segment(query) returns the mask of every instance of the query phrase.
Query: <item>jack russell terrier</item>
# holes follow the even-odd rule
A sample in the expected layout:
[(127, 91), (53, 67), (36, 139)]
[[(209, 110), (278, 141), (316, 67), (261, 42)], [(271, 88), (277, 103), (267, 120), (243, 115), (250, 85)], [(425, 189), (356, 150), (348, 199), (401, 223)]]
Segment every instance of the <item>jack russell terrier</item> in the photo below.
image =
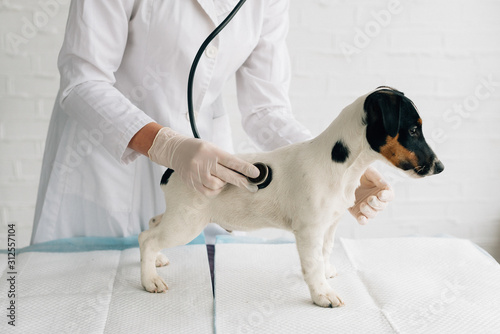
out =
[(148, 292), (165, 292), (168, 286), (157, 273), (155, 266), (168, 265), (168, 260), (159, 250), (186, 244), (199, 235), (210, 222), (214, 222), (227, 230), (251, 230), (268, 227), (281, 228), (294, 233), (301, 263), (304, 279), (308, 286), (313, 302), (321, 307), (336, 307), (344, 304), (326, 280), (337, 274), (330, 260), (335, 231), (340, 218), (355, 202), (355, 190), (359, 186), (361, 177), (373, 161), (382, 160), (414, 177), (421, 177), (441, 173), (445, 168), (425, 141), (422, 131), (422, 121), (413, 102), (401, 92), (384, 86), (361, 97), (345, 108), (324, 132), (312, 140), (287, 146), (273, 151), (238, 156), (253, 163), (261, 162), (268, 166), (269, 171), (266, 181), (259, 191), (252, 193), (229, 184), (215, 197), (209, 198), (184, 185), (180, 178), (169, 168), (165, 173), (161, 182), (166, 201), (166, 213), (151, 220), (150, 228), (139, 235), (141, 259), (141, 283)]

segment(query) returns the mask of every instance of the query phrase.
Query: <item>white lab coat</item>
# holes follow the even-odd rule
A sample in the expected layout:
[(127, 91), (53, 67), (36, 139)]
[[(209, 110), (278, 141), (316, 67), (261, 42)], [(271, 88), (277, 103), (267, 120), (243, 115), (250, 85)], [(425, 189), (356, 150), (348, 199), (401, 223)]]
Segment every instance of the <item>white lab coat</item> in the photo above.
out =
[[(164, 198), (159, 186), (161, 176), (166, 168), (155, 164), (127, 147), (134, 134), (145, 125), (153, 121), (187, 135), (191, 135), (187, 114), (186, 90), (188, 73), (194, 56), (202, 42), (235, 5), (237, 0), (112, 0), (72, 0), (65, 37), (58, 61), (61, 83), (48, 131), (33, 228), (32, 243), (78, 236), (134, 236), (146, 228), (150, 218), (165, 210)], [(228, 119), (221, 100), (221, 92), (226, 81), (236, 72), (238, 101), (244, 128), (251, 138), (265, 150), (310, 138), (310, 133), (293, 118), (287, 94), (290, 76), (289, 61), (285, 42), (288, 26), (288, 0), (252, 0), (247, 2), (233, 20), (208, 47), (200, 62), (196, 73), (193, 98), (200, 136), (231, 152), (231, 136)]]

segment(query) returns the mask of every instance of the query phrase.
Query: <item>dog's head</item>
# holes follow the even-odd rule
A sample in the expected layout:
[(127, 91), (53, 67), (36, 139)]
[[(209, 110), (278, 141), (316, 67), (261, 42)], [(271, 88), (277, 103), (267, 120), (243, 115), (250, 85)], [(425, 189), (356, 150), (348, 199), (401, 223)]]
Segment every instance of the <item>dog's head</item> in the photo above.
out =
[(427, 143), (422, 132), (422, 121), (413, 102), (401, 92), (389, 87), (381, 87), (367, 96), (364, 102), (367, 141), (373, 150), (379, 153), (395, 166), (403, 170), (410, 175), (416, 177), (422, 177), (440, 173), (444, 170), (444, 166)]

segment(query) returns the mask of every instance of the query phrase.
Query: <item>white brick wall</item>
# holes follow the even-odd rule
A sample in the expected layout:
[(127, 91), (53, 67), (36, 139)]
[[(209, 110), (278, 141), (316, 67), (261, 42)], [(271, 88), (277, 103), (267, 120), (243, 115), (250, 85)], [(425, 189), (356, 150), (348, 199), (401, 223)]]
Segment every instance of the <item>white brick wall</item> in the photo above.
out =
[[(448, 234), (471, 239), (500, 258), (500, 132), (500, 19), (500, 1), (390, 0), (291, 0), (291, 23), (289, 41), (293, 70), (291, 94), (295, 115), (315, 134), (319, 133), (343, 107), (356, 97), (380, 85), (387, 84), (403, 90), (418, 106), (424, 120), (424, 132), (445, 164), (446, 170), (442, 175), (422, 180), (411, 180), (383, 165), (377, 165), (394, 186), (397, 198), (385, 212), (367, 226), (359, 226), (347, 215), (339, 230), (339, 235), (349, 237), (371, 237)], [(0, 4), (0, 233), (0, 248), (4, 248), (7, 222), (17, 222), (20, 245), (26, 245), (29, 239), (45, 135), (58, 83), (56, 60), (64, 29), (69, 0), (2, 0)], [(248, 146), (248, 141), (241, 129), (237, 114), (233, 113), (232, 118), (236, 148)], [(235, 108), (234, 90), (228, 85), (225, 104), (231, 109)]]
[(16, 230), (17, 244), (21, 248), (29, 243), (43, 150), (48, 124), (59, 80), (56, 64), (57, 55), (61, 44), (69, 5), (69, 0), (47, 0), (39, 1), (31, 0), (13, 1), (5, 0), (0, 2), (0, 248), (6, 248), (6, 228), (8, 223), (15, 222), (17, 226)]

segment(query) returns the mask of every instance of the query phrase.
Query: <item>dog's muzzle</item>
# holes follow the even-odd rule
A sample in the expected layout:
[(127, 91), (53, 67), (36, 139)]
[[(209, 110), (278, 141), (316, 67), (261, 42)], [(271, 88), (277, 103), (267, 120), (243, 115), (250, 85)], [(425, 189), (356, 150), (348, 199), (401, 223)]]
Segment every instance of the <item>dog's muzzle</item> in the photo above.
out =
[(444, 165), (440, 160), (436, 159), (434, 159), (432, 163), (427, 165), (419, 166), (415, 168), (414, 167), (414, 171), (418, 176), (422, 177), (430, 175), (435, 175), (441, 173), (444, 169)]

